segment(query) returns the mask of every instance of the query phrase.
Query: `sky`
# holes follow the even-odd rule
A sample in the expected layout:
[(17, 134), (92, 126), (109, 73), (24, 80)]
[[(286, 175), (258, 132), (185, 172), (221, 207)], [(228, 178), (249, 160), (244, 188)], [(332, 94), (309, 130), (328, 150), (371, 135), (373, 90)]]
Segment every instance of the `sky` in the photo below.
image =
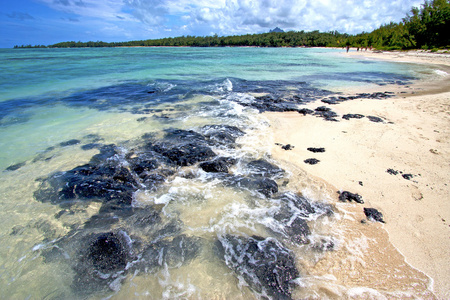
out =
[(322, 32), (337, 30), (342, 33), (356, 34), (364, 31), (369, 32), (388, 22), (400, 22), (413, 7), (419, 7), (425, 0), (0, 0), (0, 48), (9, 48), (15, 45), (48, 45), (65, 41), (96, 41), (115, 42), (191, 35), (202, 36), (218, 34), (219, 36), (262, 33), (278, 27), (286, 31), (309, 31), (318, 30)]

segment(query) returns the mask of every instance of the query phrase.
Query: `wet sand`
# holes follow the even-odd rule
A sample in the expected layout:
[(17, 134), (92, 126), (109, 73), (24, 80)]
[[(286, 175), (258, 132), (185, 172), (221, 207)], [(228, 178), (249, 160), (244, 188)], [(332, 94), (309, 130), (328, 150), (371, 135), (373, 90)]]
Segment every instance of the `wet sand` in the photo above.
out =
[[(449, 185), (450, 161), (450, 75), (441, 74), (431, 82), (417, 82), (409, 86), (383, 86), (371, 92), (393, 91), (396, 97), (381, 100), (361, 99), (343, 102), (336, 105), (327, 105), (323, 103), (310, 103), (306, 107), (312, 109), (324, 105), (329, 107), (339, 115), (339, 122), (332, 122), (310, 115), (304, 116), (295, 112), (278, 113), (272, 112), (264, 114), (271, 126), (274, 138), (272, 156), (299, 178), (313, 177), (322, 182), (339, 206), (338, 192), (345, 190), (361, 195), (365, 204), (342, 204), (345, 210), (354, 212), (354, 227), (364, 216), (363, 207), (374, 207), (383, 213), (386, 224), (377, 223), (379, 230), (387, 232), (388, 241), (371, 243), (370, 247), (393, 247), (392, 251), (377, 259), (384, 262), (385, 270), (395, 267), (397, 258), (391, 260), (392, 255), (402, 254), (412, 268), (420, 270), (431, 278), (429, 285), (438, 299), (450, 299), (450, 189)], [(445, 54), (427, 54), (422, 57), (417, 53), (373, 53), (368, 51), (344, 53), (358, 58), (385, 59), (413, 63), (437, 64), (443, 72), (448, 72), (450, 60)], [(344, 114), (358, 114), (381, 118), (383, 122), (373, 122), (366, 117), (361, 118), (341, 119)], [(360, 276), (345, 278), (347, 286), (357, 285)], [(307, 147), (326, 148), (324, 153), (308, 152)], [(314, 158), (321, 161), (314, 165), (305, 164), (304, 160)], [(295, 146), (290, 150), (285, 150), (275, 143)], [(383, 278), (385, 271), (380, 271), (379, 275)]]

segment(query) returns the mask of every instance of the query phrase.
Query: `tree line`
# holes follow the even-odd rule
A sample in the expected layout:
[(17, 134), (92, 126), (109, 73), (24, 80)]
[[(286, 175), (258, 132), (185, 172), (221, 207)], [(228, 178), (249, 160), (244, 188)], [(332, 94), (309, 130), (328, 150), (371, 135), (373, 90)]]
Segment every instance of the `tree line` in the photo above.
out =
[(123, 42), (114, 42), (110, 43), (99, 41), (82, 42), (68, 41), (47, 46), (37, 45), (15, 46), (15, 48), (40, 48), (45, 47), (54, 48), (99, 47), (167, 46), (176, 47), (184, 46), (197, 47), (251, 46), (262, 47), (297, 47), (301, 46), (310, 47), (355, 47), (362, 48), (371, 47), (382, 50), (430, 49), (445, 48), (450, 48), (450, 0), (427, 0), (419, 8), (413, 7), (410, 13), (401, 22), (386, 24), (369, 33), (364, 32), (356, 35), (351, 35), (335, 31), (327, 32), (314, 31), (310, 32), (300, 31), (278, 32), (229, 36), (186, 36)]

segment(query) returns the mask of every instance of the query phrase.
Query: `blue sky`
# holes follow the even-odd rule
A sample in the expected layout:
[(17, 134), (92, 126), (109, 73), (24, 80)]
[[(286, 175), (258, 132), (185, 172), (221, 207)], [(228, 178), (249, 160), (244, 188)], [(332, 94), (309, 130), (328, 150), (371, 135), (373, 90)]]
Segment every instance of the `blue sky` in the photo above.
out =
[(226, 35), (267, 32), (276, 27), (286, 30), (325, 31), (337, 30), (342, 33), (354, 34), (375, 29), (381, 25), (392, 21), (399, 22), (410, 10), (412, 6), (419, 6), (424, 0), (249, 0), (0, 0), (0, 47), (11, 47), (24, 44), (38, 44), (47, 45), (64, 41), (123, 41), (192, 35), (202, 36), (215, 34)]

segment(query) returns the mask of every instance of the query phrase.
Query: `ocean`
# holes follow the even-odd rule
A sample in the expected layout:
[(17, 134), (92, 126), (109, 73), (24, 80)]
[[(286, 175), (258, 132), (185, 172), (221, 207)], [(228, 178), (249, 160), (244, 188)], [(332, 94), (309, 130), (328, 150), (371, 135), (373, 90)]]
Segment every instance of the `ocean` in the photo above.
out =
[[(298, 181), (309, 182), (308, 178), (298, 178), (271, 158), (270, 149), (275, 142), (269, 124), (261, 113), (265, 111), (299, 111), (302, 118), (302, 105), (314, 101), (323, 106), (321, 100), (340, 101), (346, 90), (373, 87), (383, 93), (349, 95), (354, 98), (392, 97), (387, 88), (392, 85), (406, 85), (434, 74), (431, 67), (347, 57), (341, 49), (273, 48), (160, 48), (41, 49), (0, 49), (0, 267), (0, 290), (4, 299), (232, 299), (301, 298), (307, 299), (424, 296), (428, 295), (429, 279), (408, 271), (406, 289), (405, 283), (380, 287), (339, 280), (326, 272), (315, 275), (313, 266), (345, 248), (356, 264), (369, 258), (358, 254), (366, 241), (360, 235), (351, 240), (353, 249), (349, 246), (350, 237), (335, 225), (347, 217), (326, 192), (315, 192), (317, 187), (296, 188)], [(317, 115), (331, 122), (334, 115), (324, 115), (323, 111)]]

